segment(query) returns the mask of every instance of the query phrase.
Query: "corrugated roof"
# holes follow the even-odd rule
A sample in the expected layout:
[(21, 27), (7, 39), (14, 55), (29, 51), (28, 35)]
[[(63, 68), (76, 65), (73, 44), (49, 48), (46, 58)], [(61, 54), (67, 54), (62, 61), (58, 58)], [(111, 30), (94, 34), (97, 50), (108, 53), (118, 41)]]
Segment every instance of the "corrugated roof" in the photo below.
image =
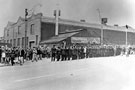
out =
[[(121, 26), (117, 26), (105, 25), (92, 23), (84, 22), (77, 21), (65, 19), (61, 19), (60, 17), (59, 22), (60, 24), (64, 24), (78, 26), (92, 28), (102, 29), (101, 28), (109, 30), (121, 31), (125, 32), (127, 29), (127, 32), (134, 32), (135, 34), (135, 29), (131, 28), (128, 28), (128, 29), (125, 27)], [(55, 18), (49, 17), (47, 17), (43, 16), (42, 18), (42, 22), (46, 22), (55, 23)]]
[(67, 38), (72, 36), (80, 32), (75, 32), (71, 33), (59, 34), (58, 36), (54, 36), (47, 40), (40, 42), (40, 44), (49, 43), (56, 43), (62, 41)]

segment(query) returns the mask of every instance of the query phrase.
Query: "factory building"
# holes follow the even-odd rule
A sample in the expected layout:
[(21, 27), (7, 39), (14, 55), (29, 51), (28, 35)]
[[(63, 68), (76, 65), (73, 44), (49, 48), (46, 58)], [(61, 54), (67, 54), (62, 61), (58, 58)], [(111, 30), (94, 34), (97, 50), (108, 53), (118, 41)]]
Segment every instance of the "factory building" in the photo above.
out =
[[(30, 17), (27, 18), (27, 21), (25, 21), (25, 19), (21, 17), (20, 16), (16, 22), (8, 22), (7, 26), (4, 29), (4, 42), (6, 43), (10, 43), (15, 47), (25, 47), (25, 43), (27, 47), (34, 47), (39, 45), (40, 44), (48, 44), (58, 43), (61, 41), (68, 41), (68, 43), (78, 43), (93, 44), (93, 43), (97, 44), (101, 44), (101, 29), (103, 32), (103, 39), (102, 43), (104, 44), (115, 45), (125, 45), (126, 42), (126, 40), (128, 45), (135, 45), (135, 29), (132, 29), (134, 28), (128, 26), (128, 28), (125, 26), (121, 26), (115, 25), (113, 26), (101, 24), (88, 23), (84, 20), (76, 21), (59, 18), (58, 23), (58, 35), (55, 35), (55, 25), (56, 21), (55, 17), (49, 17), (43, 16), (44, 15), (42, 13), (34, 14)], [(127, 35), (127, 41), (126, 38), (126, 33)]]

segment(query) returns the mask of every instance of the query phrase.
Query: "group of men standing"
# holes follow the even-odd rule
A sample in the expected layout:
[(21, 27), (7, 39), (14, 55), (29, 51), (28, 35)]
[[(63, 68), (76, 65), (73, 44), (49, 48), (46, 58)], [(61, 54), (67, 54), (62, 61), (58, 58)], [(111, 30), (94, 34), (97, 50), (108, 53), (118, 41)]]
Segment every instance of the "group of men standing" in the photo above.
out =
[(54, 45), (53, 46), (51, 49), (51, 61), (59, 61), (74, 60), (86, 58), (99, 57), (106, 57), (113, 56), (117, 56), (122, 54), (124, 49), (122, 47), (118, 46), (119, 47), (107, 46), (92, 46), (90, 47), (81, 45), (79, 46), (69, 46), (61, 47)]
[(72, 60), (81, 59), (85, 58), (86, 54), (86, 48), (82, 46), (78, 48), (75, 46), (70, 46), (62, 47), (64, 46), (60, 47), (58, 45), (58, 47), (54, 45), (53, 46), (51, 50), (51, 61), (61, 61)]

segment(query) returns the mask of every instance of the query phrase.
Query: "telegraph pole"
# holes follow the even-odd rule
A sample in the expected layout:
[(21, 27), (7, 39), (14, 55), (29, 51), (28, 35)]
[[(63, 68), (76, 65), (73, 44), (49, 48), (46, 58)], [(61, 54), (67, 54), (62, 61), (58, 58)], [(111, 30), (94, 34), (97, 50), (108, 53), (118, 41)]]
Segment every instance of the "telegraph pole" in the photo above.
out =
[(55, 35), (58, 35), (58, 20), (59, 18), (58, 13), (58, 9), (56, 9), (56, 22), (55, 31)]
[(128, 29), (126, 24), (126, 48), (127, 46), (127, 29)]
[(127, 45), (128, 47), (128, 42), (127, 33), (128, 25), (126, 25), (126, 40), (125, 45), (126, 43), (126, 50), (128, 48)]
[(59, 23), (59, 17), (61, 12), (60, 12), (59, 8), (59, 4), (57, 4), (57, 8), (58, 9), (54, 10), (54, 15), (56, 20), (55, 25), (55, 35), (58, 35)]
[[(26, 7), (25, 12), (25, 38), (24, 36), (25, 43), (24, 41), (25, 45), (25, 49), (26, 49), (28, 44), (27, 33), (27, 27), (28, 19), (28, 18), (26, 17), (31, 15), (30, 12), (33, 14), (34, 14), (34, 12), (37, 6), (41, 6), (39, 7), (43, 6), (40, 4), (35, 5), (31, 10), (28, 10)], [(29, 12), (29, 13), (28, 14), (28, 12)]]
[(99, 17), (101, 25), (101, 45), (103, 45), (103, 26), (101, 21), (102, 19), (100, 12), (100, 10), (98, 8), (97, 10), (99, 14)]
[(27, 19), (28, 13), (28, 9), (25, 9), (25, 39), (24, 37), (25, 43), (25, 50), (27, 47)]

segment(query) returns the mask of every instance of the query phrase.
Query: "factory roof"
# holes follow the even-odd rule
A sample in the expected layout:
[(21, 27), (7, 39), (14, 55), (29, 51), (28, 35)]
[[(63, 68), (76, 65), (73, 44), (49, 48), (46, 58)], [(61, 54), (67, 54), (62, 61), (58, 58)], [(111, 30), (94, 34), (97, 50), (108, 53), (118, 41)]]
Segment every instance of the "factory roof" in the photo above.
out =
[[(72, 20), (59, 18), (59, 24), (65, 24), (69, 25), (78, 26), (85, 28), (91, 28), (104, 29), (108, 30), (121, 31), (126, 32), (124, 31), (130, 32), (134, 32), (135, 34), (135, 29), (134, 29), (131, 27), (129, 25), (127, 30), (126, 26), (115, 26), (107, 25), (92, 23), (84, 22)], [(43, 22), (46, 22), (55, 23), (55, 17), (47, 17), (42, 15), (42, 13), (37, 13), (39, 14), (35, 14), (30, 17), (28, 17), (28, 21), (33, 19), (40, 18), (41, 18), (42, 23)], [(7, 26), (11, 26), (16, 24), (19, 20), (20, 21), (24, 22), (26, 20), (24, 18), (20, 17), (19, 17), (17, 21), (16, 22), (16, 23), (12, 22), (8, 22)]]
[[(127, 30), (127, 32), (134, 32), (135, 34), (135, 29), (134, 29), (130, 26), (128, 26), (128, 30), (126, 27), (127, 26), (115, 26), (107, 25), (92, 23), (84, 22), (72, 20), (65, 19), (59, 18), (59, 24), (64, 24), (78, 26), (82, 27), (86, 28), (84, 27), (89, 28), (93, 28), (102, 29), (100, 28), (108, 30), (121, 31), (125, 32)], [(55, 18), (49, 17), (47, 17), (43, 16), (42, 18), (42, 22), (46, 22), (55, 23)]]

